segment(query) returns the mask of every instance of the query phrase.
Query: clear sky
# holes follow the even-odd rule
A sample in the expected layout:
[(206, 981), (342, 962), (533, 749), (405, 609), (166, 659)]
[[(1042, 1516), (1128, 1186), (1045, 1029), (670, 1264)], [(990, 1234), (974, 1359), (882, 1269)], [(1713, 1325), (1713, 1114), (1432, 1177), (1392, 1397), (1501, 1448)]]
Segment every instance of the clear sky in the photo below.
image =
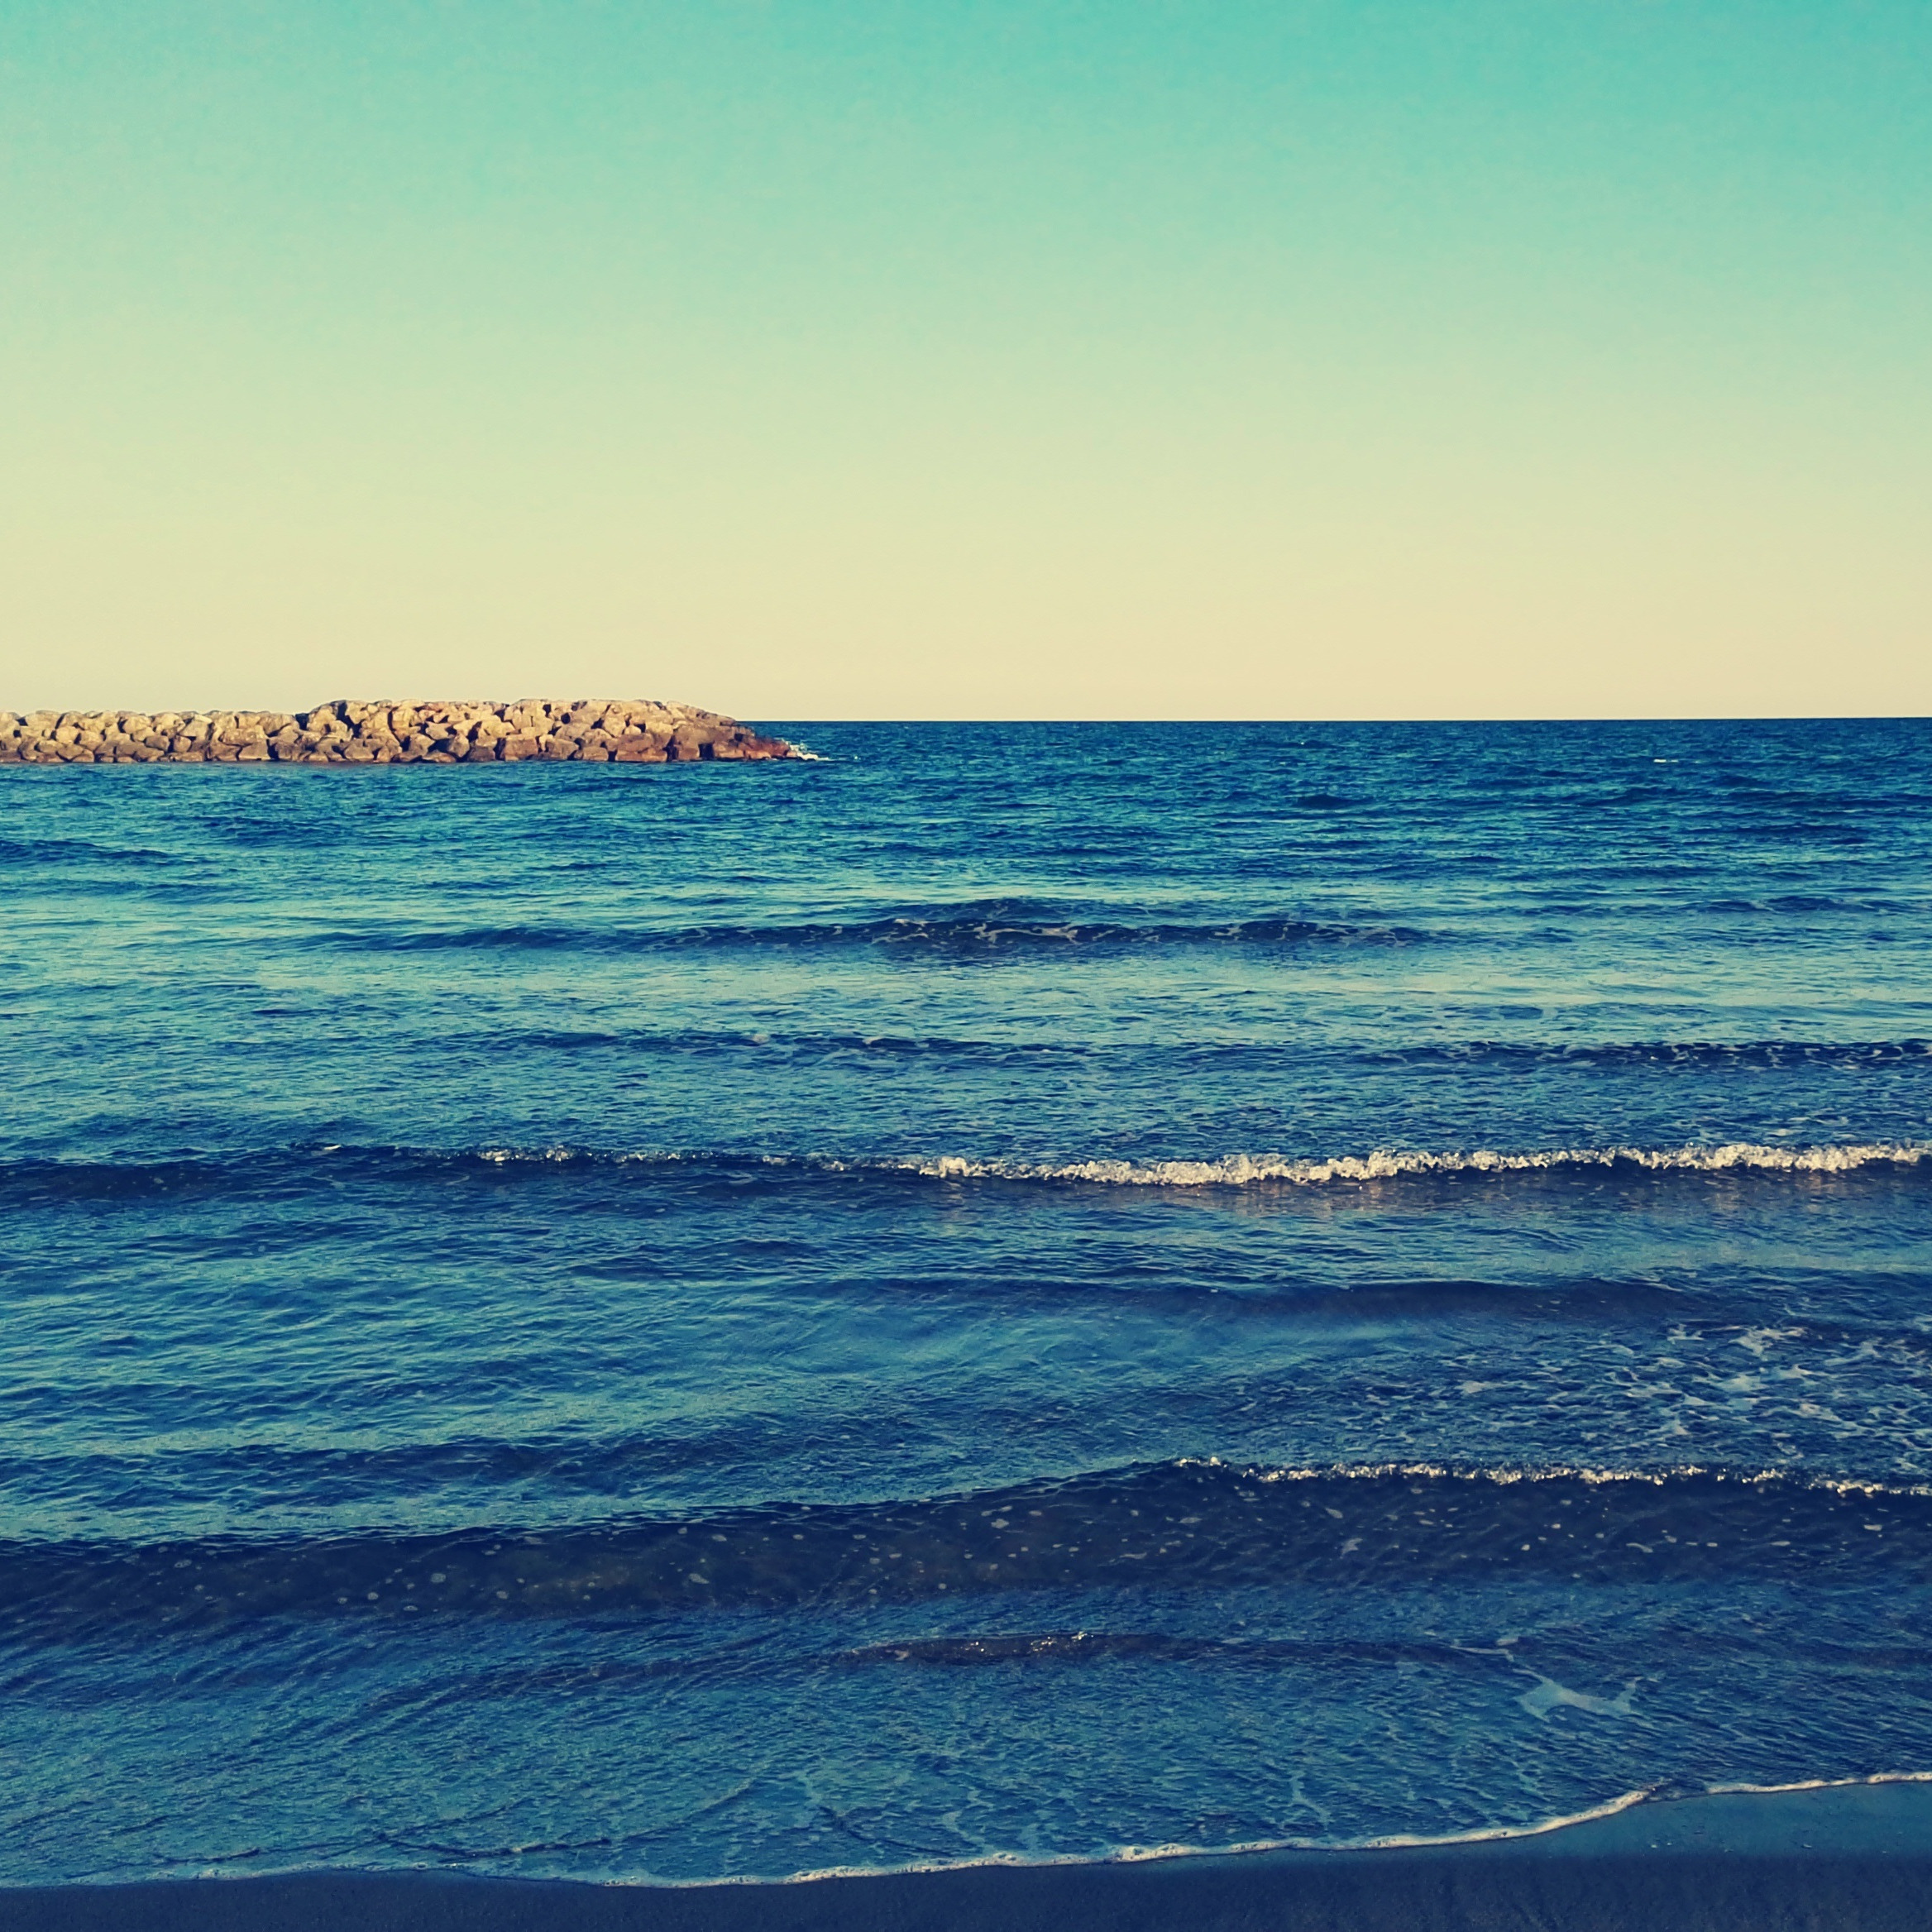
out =
[(307, 704), (330, 696), (666, 695), (757, 717), (1382, 717), (1915, 712), (1932, 710), (1932, 16), (1925, 0), (0, 0), (0, 704)]

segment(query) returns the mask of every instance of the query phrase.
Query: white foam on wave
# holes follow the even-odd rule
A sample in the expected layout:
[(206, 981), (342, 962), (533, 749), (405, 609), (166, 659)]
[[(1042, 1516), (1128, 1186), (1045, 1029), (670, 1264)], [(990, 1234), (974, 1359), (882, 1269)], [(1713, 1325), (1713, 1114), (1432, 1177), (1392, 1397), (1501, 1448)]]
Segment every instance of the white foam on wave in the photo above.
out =
[[(1119, 1845), (1102, 1853), (1045, 1854), (992, 1852), (977, 1857), (912, 1861), (889, 1866), (844, 1864), (814, 1868), (775, 1877), (736, 1874), (705, 1877), (605, 1877), (594, 1882), (624, 1890), (710, 1890), (725, 1886), (752, 1887), (807, 1883), (828, 1879), (880, 1878), (983, 1869), (1088, 1867), (1203, 1858), (1223, 1858), (1284, 1852), (1344, 1855), (1358, 1852), (1441, 1848), (1535, 1839), (1609, 1819), (1649, 1803), (1695, 1802), (1696, 1796), (1779, 1796), (1849, 1788), (1932, 1782), (1932, 1771), (1897, 1771), (1772, 1784), (1710, 1783), (1699, 1794), (1658, 1784), (1627, 1791), (1591, 1807), (1525, 1824), (1480, 1826), (1442, 1834), (1398, 1833), (1349, 1839), (1285, 1836), (1215, 1845), (1173, 1843)], [(247, 1877), (342, 1870), (339, 1861), (319, 1864), (306, 1861), (249, 1867)], [(205, 1867), (196, 1876), (213, 1880), (243, 1876), (227, 1866)], [(532, 1848), (505, 1847), (512, 1854)]]
[[(1536, 1837), (1613, 1816), (1658, 1796), (1657, 1786), (1627, 1791), (1591, 1808), (1524, 1824), (1484, 1826), (1439, 1834), (1398, 1834), (1342, 1840), (1288, 1836), (1212, 1846), (1177, 1843), (1118, 1846), (1099, 1854), (1065, 1853), (1031, 1856), (1013, 1853), (991, 1853), (980, 1857), (914, 1862), (887, 1867), (840, 1865), (805, 1871), (776, 1880), (737, 1877), (720, 1880), (668, 1881), (668, 1888), (708, 1887), (720, 1883), (748, 1885), (805, 1883), (825, 1879), (880, 1877), (997, 1867), (1037, 1868), (1145, 1863), (1171, 1859), (1236, 1857), (1274, 1852), (1335, 1853), (1448, 1847)], [(655, 1885), (664, 1882), (645, 1880), (623, 1882)]]
[(1906, 1783), (1932, 1783), (1932, 1770), (1882, 1772), (1858, 1777), (1815, 1779), (1769, 1785), (1741, 1782), (1712, 1783), (1704, 1787), (1708, 1795), (1773, 1795), (1814, 1791)]
[(1507, 1152), (1488, 1150), (1442, 1152), (1393, 1150), (1317, 1158), (1238, 1154), (1204, 1160), (1131, 1161), (1110, 1159), (1050, 1164), (944, 1155), (879, 1162), (825, 1162), (826, 1166), (882, 1169), (946, 1179), (992, 1179), (1169, 1188), (1241, 1187), (1269, 1183), (1314, 1186), (1432, 1175), (1505, 1174), (1626, 1166), (1656, 1172), (1839, 1174), (1874, 1165), (1915, 1165), (1932, 1158), (1932, 1142), (1872, 1142), (1795, 1146), (1746, 1142), (1659, 1148), (1621, 1145)]
[[(1175, 1843), (1117, 1846), (1103, 1853), (1044, 1854), (994, 1852), (975, 1857), (921, 1860), (892, 1865), (836, 1865), (810, 1869), (776, 1877), (737, 1874), (702, 1878), (605, 1877), (595, 1882), (624, 1889), (677, 1891), (802, 1884), (831, 1879), (869, 1879), (997, 1868), (1092, 1867), (1193, 1858), (1222, 1858), (1276, 1852), (1347, 1853), (1406, 1848), (1442, 1848), (1537, 1837), (1611, 1817), (1660, 1796), (1660, 1787), (1649, 1786), (1622, 1794), (1589, 1809), (1524, 1824), (1488, 1826), (1439, 1834), (1399, 1834), (1346, 1840), (1284, 1836), (1215, 1846)], [(340, 1863), (303, 1863), (249, 1867), (247, 1877), (342, 1871)], [(225, 1867), (209, 1867), (196, 1874), (206, 1879), (238, 1876)], [(511, 1854), (527, 1849), (519, 1846), (505, 1848)]]
[[(1480, 1826), (1442, 1834), (1393, 1834), (1346, 1840), (1288, 1835), (1216, 1845), (1170, 1843), (1118, 1845), (1103, 1852), (1032, 1854), (1002, 1851), (961, 1858), (917, 1860), (891, 1865), (838, 1865), (812, 1868), (775, 1877), (740, 1874), (694, 1878), (605, 1877), (594, 1882), (624, 1889), (677, 1891), (802, 1884), (831, 1879), (870, 1879), (986, 1869), (1093, 1867), (1198, 1858), (1224, 1858), (1282, 1852), (1334, 1853), (1454, 1847), (1535, 1838), (1604, 1820), (1667, 1795), (1662, 1786), (1652, 1786), (1624, 1792), (1590, 1808), (1525, 1824)], [(319, 1865), (304, 1863), (249, 1867), (248, 1877), (342, 1870), (339, 1863)], [(210, 1867), (196, 1874), (207, 1879), (237, 1876), (225, 1867)], [(1887, 1781), (1883, 1776), (1865, 1780), (1822, 1781), (1858, 1783)], [(512, 1854), (531, 1848), (505, 1847)], [(1907, 1778), (1931, 1774), (1896, 1774)]]
[(1649, 1467), (1615, 1467), (1563, 1463), (1458, 1466), (1423, 1461), (1273, 1466), (1231, 1464), (1218, 1456), (1178, 1457), (1171, 1466), (1178, 1468), (1227, 1468), (1244, 1480), (1269, 1484), (1398, 1478), (1512, 1485), (1549, 1481), (1580, 1481), (1590, 1485), (1645, 1485), (1657, 1488), (1690, 1478), (1738, 1486), (1784, 1486), (1844, 1496), (1932, 1498), (1932, 1485), (1861, 1477), (1821, 1475), (1798, 1469), (1729, 1468), (1691, 1462)]
[[(1694, 1796), (1683, 1790), (1654, 1785), (1626, 1791), (1591, 1807), (1527, 1824), (1481, 1826), (1441, 1834), (1399, 1833), (1341, 1840), (1289, 1835), (1215, 1846), (1179, 1843), (1118, 1846), (1103, 1853), (1029, 1855), (1002, 1852), (973, 1858), (912, 1862), (888, 1867), (843, 1865), (816, 1868), (774, 1879), (738, 1876), (720, 1879), (662, 1881), (646, 1878), (613, 1881), (619, 1885), (684, 1889), (733, 1885), (796, 1884), (825, 1879), (879, 1877), (997, 1867), (1031, 1868), (1132, 1863), (1189, 1858), (1218, 1858), (1284, 1852), (1346, 1854), (1354, 1852), (1438, 1848), (1533, 1839), (1611, 1818), (1647, 1803), (1679, 1801)], [(1932, 1771), (1899, 1771), (1771, 1785), (1711, 1784), (1704, 1788), (1704, 1796), (1775, 1796), (1824, 1790), (1906, 1783), (1932, 1783)]]
[(1001, 1156), (758, 1155), (723, 1150), (643, 1150), (615, 1153), (572, 1146), (480, 1148), (467, 1156), (497, 1164), (573, 1162), (670, 1166), (718, 1162), (838, 1174), (897, 1174), (935, 1179), (1168, 1188), (1231, 1188), (1267, 1184), (1313, 1187), (1432, 1177), (1499, 1175), (1626, 1168), (1654, 1173), (1833, 1175), (1877, 1167), (1913, 1167), (1932, 1162), (1932, 1141), (1867, 1141), (1787, 1146), (1739, 1141), (1660, 1148), (1625, 1145), (1513, 1151), (1390, 1150), (1319, 1157), (1237, 1153), (1206, 1160), (1033, 1161)]

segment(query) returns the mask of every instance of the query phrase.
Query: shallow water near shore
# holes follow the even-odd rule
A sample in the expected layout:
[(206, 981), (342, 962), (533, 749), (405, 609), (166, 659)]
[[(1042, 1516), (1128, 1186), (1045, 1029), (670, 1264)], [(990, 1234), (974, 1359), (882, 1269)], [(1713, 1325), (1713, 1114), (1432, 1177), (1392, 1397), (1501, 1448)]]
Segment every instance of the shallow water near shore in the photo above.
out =
[(789, 727), (821, 760), (758, 766), (10, 769), (0, 776), (7, 943), (1, 951), (0, 1288), (0, 1882), (18, 1885), (326, 1867), (669, 1882), (1520, 1832), (1651, 1792), (1932, 1772), (1932, 727), (1882, 723), (1419, 727)]

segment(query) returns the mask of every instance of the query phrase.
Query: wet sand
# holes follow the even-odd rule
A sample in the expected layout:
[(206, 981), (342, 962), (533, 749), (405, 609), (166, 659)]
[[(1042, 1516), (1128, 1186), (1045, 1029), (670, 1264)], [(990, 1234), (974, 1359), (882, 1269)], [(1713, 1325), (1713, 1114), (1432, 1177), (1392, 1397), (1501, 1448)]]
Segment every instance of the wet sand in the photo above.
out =
[(1766, 1795), (1741, 1794), (1646, 1803), (1612, 1816), (1537, 1836), (1471, 1844), (1344, 1853), (1273, 1853), (1083, 1866), (995, 1867), (791, 1883), (670, 1887), (535, 1882), (428, 1872), (379, 1875), (325, 1872), (0, 1891), (0, 1925), (13, 1932), (1920, 1932), (1932, 1921), (1932, 1783), (1896, 1783)]

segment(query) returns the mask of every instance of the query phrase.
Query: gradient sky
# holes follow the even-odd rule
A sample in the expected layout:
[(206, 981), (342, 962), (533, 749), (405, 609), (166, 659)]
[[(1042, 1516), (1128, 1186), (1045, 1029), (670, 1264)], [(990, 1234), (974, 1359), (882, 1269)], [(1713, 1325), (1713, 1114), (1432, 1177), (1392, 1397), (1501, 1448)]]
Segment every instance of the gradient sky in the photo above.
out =
[(311, 1), (0, 0), (0, 705), (308, 704), (331, 696), (666, 695), (758, 717), (1382, 717), (1926, 712), (1932, 694), (1932, 9), (1924, 0), (1737, 4), (1647, 0), (1175, 0)]

